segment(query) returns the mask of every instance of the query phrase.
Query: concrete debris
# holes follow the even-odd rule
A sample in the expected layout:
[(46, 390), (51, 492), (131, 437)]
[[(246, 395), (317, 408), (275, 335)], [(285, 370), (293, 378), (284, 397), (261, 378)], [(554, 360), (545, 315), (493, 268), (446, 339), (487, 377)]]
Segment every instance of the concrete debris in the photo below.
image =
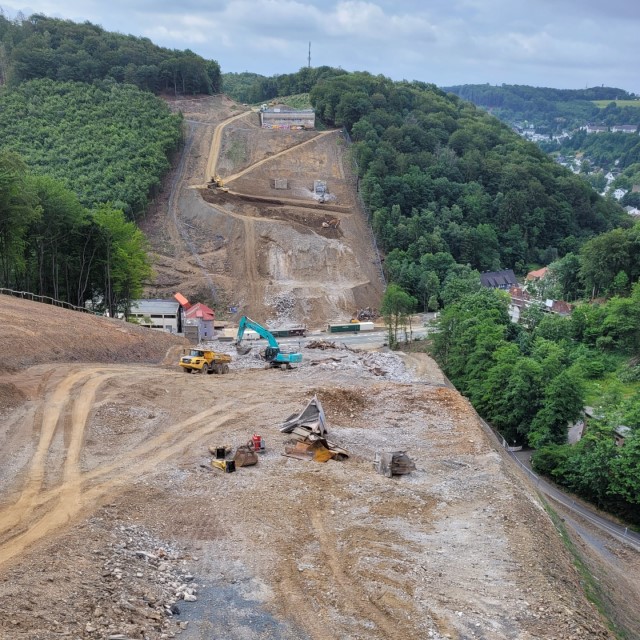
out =
[(307, 343), (305, 347), (309, 349), (319, 349), (323, 350), (330, 349), (337, 349), (339, 348), (334, 341), (320, 340), (314, 340)]

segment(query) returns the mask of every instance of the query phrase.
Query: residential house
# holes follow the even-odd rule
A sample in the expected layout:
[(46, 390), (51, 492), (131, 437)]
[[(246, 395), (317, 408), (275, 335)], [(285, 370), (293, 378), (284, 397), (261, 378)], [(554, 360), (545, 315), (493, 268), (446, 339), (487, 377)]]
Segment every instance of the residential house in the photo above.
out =
[(185, 335), (195, 344), (204, 341), (212, 340), (214, 336), (214, 330), (215, 312), (207, 306), (202, 303), (197, 303), (188, 307), (184, 312)]
[(608, 132), (608, 127), (606, 126), (590, 124), (585, 125), (587, 126), (582, 127), (588, 134), (595, 133)]
[(480, 275), (481, 284), (485, 287), (490, 288), (497, 288), (508, 291), (510, 288), (518, 285), (517, 280), (512, 269), (508, 270), (490, 272), (485, 272)]
[(627, 190), (619, 188), (613, 192), (613, 197), (618, 201), (622, 199), (627, 192)]
[(624, 207), (625, 211), (630, 215), (635, 216), (640, 216), (640, 209), (628, 205)]
[(530, 271), (525, 278), (526, 282), (538, 281), (544, 278), (547, 274), (549, 270), (547, 266), (537, 270)]
[(623, 425), (619, 425), (614, 431), (614, 437), (616, 446), (623, 446), (626, 438), (631, 434), (631, 428), (627, 426)]
[(545, 308), (552, 313), (560, 315), (565, 316), (571, 315), (573, 309), (572, 305), (564, 301), (560, 300), (555, 300), (547, 299), (545, 302)]

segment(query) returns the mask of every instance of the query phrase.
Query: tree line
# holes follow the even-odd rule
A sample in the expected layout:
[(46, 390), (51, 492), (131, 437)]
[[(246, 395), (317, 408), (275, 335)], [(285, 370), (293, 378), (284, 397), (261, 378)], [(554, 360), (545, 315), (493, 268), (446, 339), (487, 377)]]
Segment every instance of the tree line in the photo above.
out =
[(141, 294), (143, 284), (151, 275), (145, 238), (135, 224), (127, 220), (123, 212), (107, 204), (100, 204), (91, 209), (83, 207), (75, 193), (50, 176), (32, 174), (17, 154), (5, 150), (0, 152), (0, 279), (3, 287), (27, 291), (84, 306), (87, 300), (94, 300), (98, 309), (106, 311), (112, 316), (126, 309), (128, 302)]
[[(637, 107), (621, 107), (616, 105), (615, 100), (631, 100), (635, 97), (622, 89), (611, 87), (596, 87), (579, 90), (568, 90), (520, 85), (507, 85), (493, 86), (488, 84), (451, 86), (444, 89), (487, 110), (509, 124), (528, 122), (535, 125), (537, 133), (559, 133), (564, 130), (573, 130), (589, 122), (595, 122), (609, 125), (620, 124), (640, 124), (640, 100)], [(593, 101), (610, 101), (606, 107), (602, 108)]]
[[(615, 373), (621, 382), (640, 382), (640, 368), (636, 358), (640, 348), (640, 282), (636, 282), (626, 295), (616, 296), (598, 305), (582, 304), (568, 317), (549, 314), (534, 306), (527, 311), (521, 324), (511, 323), (508, 314), (509, 296), (504, 292), (478, 287), (475, 291), (464, 291), (441, 312), (433, 342), (433, 353), (457, 389), (468, 397), (478, 412), (496, 428), (511, 445), (525, 444), (537, 449), (533, 459), (535, 468), (603, 507), (620, 514), (634, 522), (640, 523), (640, 402), (638, 394), (622, 397), (603, 398), (605, 418), (599, 421), (590, 421), (586, 437), (577, 445), (567, 445), (567, 425), (580, 419), (584, 408), (587, 383), (602, 379), (604, 375)], [(630, 429), (623, 447), (615, 447), (614, 432), (621, 423)]]
[(177, 94), (206, 94), (219, 93), (222, 85), (220, 66), (216, 61), (205, 59), (189, 50), (181, 51), (159, 47), (148, 39), (109, 32), (89, 22), (80, 23), (52, 18), (37, 14), (11, 21), (0, 13), (0, 84), (16, 85), (32, 79), (43, 78), (60, 81), (92, 82), (109, 78), (120, 83), (132, 84), (141, 89), (157, 93), (162, 91)]

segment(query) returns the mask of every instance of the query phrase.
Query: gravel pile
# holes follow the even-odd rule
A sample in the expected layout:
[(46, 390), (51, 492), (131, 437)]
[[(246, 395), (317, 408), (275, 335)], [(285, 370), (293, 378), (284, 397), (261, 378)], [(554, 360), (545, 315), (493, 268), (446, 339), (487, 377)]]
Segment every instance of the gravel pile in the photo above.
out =
[[(83, 620), (83, 637), (113, 640), (125, 640), (129, 638), (172, 638), (188, 627), (188, 623), (175, 620), (185, 602), (196, 602), (198, 586), (194, 581), (194, 576), (185, 570), (182, 551), (159, 540), (142, 527), (135, 525), (120, 525), (112, 532), (116, 540), (108, 546), (106, 551), (97, 550), (93, 553), (100, 558), (102, 584), (93, 592), (102, 594), (103, 598), (93, 604), (92, 610)], [(103, 518), (92, 518), (90, 525), (103, 527)]]

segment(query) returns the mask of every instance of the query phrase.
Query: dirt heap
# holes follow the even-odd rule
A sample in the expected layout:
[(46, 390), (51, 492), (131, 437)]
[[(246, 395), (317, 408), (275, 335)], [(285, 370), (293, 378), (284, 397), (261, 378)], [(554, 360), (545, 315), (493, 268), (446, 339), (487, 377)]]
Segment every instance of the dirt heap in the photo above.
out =
[(166, 333), (154, 331), (118, 320), (73, 311), (54, 306), (20, 299), (0, 294), (0, 371), (16, 371), (34, 364), (42, 364), (52, 362), (160, 362), (170, 348), (187, 343), (181, 339)]

